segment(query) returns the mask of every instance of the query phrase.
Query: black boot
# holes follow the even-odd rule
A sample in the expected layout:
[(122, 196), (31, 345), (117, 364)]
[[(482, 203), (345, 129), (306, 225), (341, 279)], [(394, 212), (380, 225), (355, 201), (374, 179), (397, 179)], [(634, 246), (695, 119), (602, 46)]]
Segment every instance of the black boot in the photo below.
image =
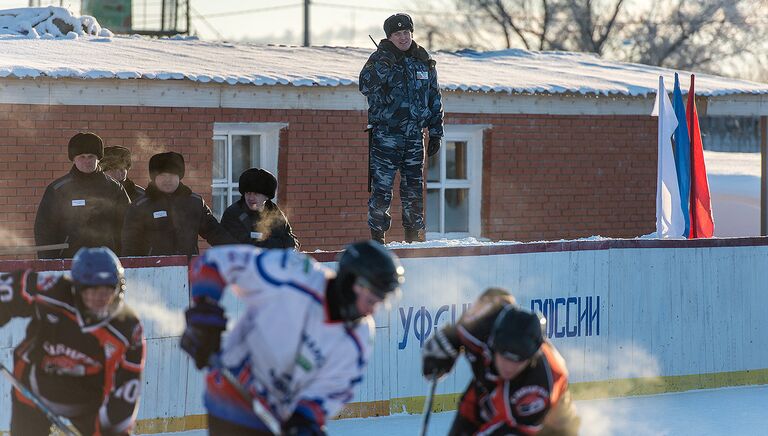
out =
[(416, 242), (424, 242), (425, 240), (424, 234), (422, 231), (415, 229), (405, 229), (405, 242), (409, 243)]
[(382, 244), (385, 244), (385, 232), (371, 229), (371, 239), (378, 242)]

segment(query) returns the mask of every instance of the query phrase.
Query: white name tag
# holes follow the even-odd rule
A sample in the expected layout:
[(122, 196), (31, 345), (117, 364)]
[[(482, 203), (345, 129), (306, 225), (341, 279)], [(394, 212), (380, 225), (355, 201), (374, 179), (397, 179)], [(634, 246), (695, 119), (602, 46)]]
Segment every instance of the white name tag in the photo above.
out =
[(82, 199), (78, 199), (76, 200), (72, 200), (71, 203), (72, 207), (76, 207), (85, 206), (86, 204), (86, 200)]
[(262, 238), (262, 233), (260, 232), (250, 232), (250, 235), (251, 239), (257, 239), (257, 240)]
[(167, 217), (167, 212), (163, 210), (159, 211), (157, 211), (153, 212), (153, 217), (156, 219), (160, 218)]
[(417, 70), (416, 75), (418, 80), (428, 80), (429, 78), (428, 72), (418, 71)]

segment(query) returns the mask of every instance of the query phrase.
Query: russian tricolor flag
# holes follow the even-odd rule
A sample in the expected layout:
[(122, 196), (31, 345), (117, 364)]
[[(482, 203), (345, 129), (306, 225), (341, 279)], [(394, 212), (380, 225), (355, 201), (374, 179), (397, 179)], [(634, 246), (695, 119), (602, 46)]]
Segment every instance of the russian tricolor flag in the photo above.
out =
[(657, 185), (657, 235), (662, 238), (693, 238), (712, 237), (714, 232), (711, 203), (703, 154), (703, 147), (695, 103), (694, 84), (694, 76), (691, 74), (691, 84), (688, 95), (687, 110), (683, 104), (678, 75), (676, 73), (673, 94), (673, 102), (669, 101), (662, 77), (659, 78), (659, 85), (653, 115), (658, 117), (658, 162)]

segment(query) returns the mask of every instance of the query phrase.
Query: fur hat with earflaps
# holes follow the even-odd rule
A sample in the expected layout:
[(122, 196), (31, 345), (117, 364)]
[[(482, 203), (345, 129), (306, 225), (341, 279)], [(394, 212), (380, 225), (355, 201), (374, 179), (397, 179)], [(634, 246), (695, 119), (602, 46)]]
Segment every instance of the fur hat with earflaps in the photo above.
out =
[(246, 192), (253, 192), (262, 194), (268, 197), (270, 200), (274, 198), (277, 187), (277, 179), (269, 172), (259, 168), (250, 168), (242, 173), (239, 179), (239, 191), (244, 196)]
[(413, 22), (411, 18), (408, 14), (402, 13), (398, 13), (391, 16), (385, 20), (383, 27), (387, 38), (388, 38), (394, 33), (398, 31), (405, 30), (414, 31), (414, 27)]
[(70, 139), (68, 145), (68, 156), (70, 161), (73, 161), (76, 156), (83, 154), (95, 154), (100, 161), (104, 156), (104, 148), (102, 139), (96, 134), (89, 132), (79, 132)]
[(124, 169), (129, 170), (131, 167), (131, 153), (128, 148), (121, 146), (109, 146), (104, 148), (104, 156), (100, 163), (101, 166), (104, 171), (115, 169)]
[(166, 173), (177, 174), (181, 180), (185, 173), (185, 164), (183, 156), (181, 154), (174, 152), (157, 153), (151, 157), (149, 163), (149, 168), (150, 178), (154, 180), (157, 175), (161, 173)]

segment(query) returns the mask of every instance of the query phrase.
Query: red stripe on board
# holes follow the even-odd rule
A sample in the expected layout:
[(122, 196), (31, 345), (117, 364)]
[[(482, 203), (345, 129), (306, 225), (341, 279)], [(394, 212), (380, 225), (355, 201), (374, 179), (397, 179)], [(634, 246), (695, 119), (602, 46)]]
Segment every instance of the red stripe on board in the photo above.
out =
[[(64, 271), (70, 269), (71, 259), (62, 260), (60, 259), (52, 259), (48, 260), (0, 260), (0, 271), (5, 272), (25, 269), (30, 268), (36, 271)], [(155, 257), (133, 257), (119, 258), (124, 268), (142, 268), (157, 267), (180, 266), (186, 266), (189, 262), (187, 256), (159, 256)]]

